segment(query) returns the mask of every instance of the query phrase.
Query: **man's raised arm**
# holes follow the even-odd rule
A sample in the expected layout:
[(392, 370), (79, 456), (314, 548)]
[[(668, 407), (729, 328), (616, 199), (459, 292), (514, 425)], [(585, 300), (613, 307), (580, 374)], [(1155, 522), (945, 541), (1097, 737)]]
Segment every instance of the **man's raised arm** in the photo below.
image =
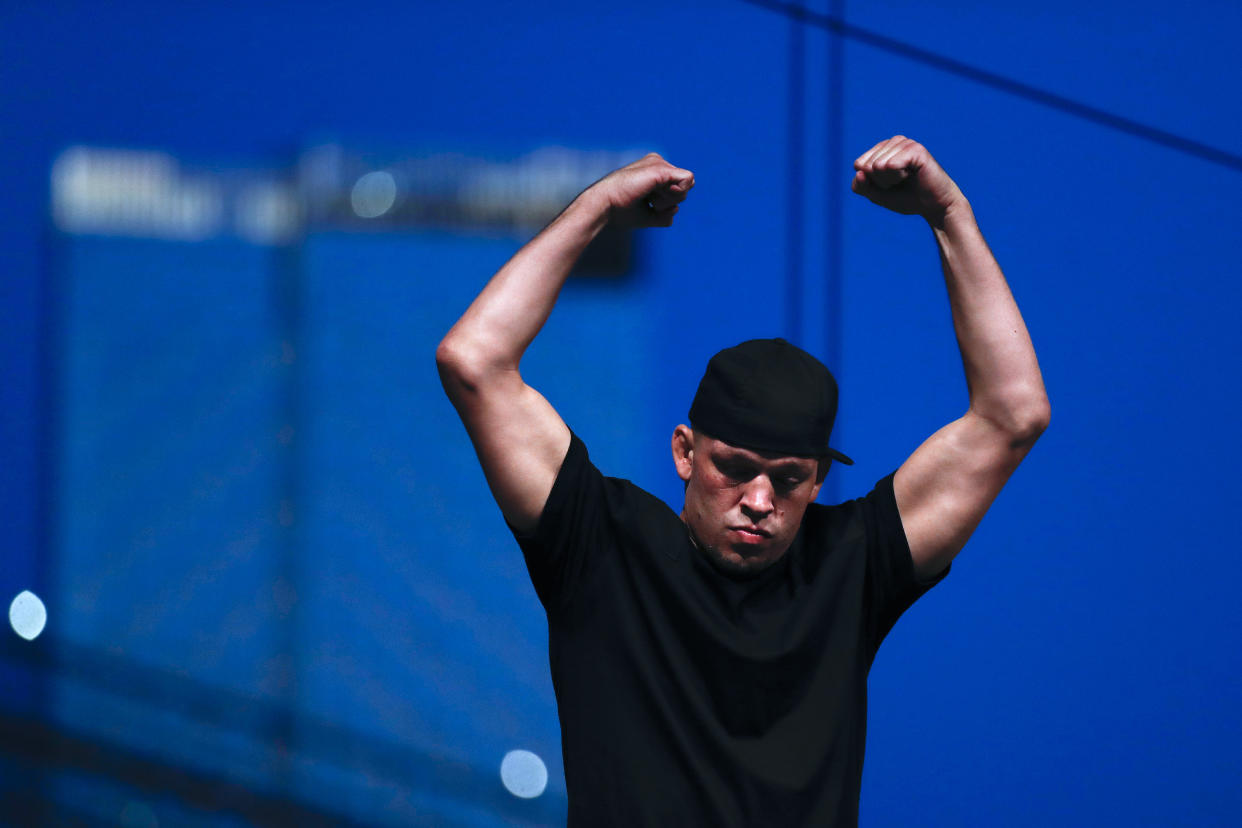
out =
[(915, 141), (899, 136), (880, 143), (856, 160), (853, 190), (880, 205), (900, 213), (921, 215), (929, 223), (938, 245), (969, 393), (969, 407), (965, 415), (937, 431), (902, 464), (894, 479), (896, 499), (918, 576), (924, 580), (941, 572), (960, 551), (1007, 480), (1049, 422), (1050, 407), (1031, 340), (1011, 292), (976, 223), (970, 203), (926, 149)]
[(523, 382), (518, 369), (521, 357), (546, 320), (571, 269), (592, 239), (609, 223), (632, 227), (669, 226), (695, 180), (689, 171), (672, 166), (653, 153), (604, 177), (581, 194), (546, 228), (507, 262), (493, 277), (437, 347), (436, 358), (443, 386), (468, 431), (491, 489), (506, 519), (519, 531), (534, 530), (569, 445), (569, 429), (543, 396)]

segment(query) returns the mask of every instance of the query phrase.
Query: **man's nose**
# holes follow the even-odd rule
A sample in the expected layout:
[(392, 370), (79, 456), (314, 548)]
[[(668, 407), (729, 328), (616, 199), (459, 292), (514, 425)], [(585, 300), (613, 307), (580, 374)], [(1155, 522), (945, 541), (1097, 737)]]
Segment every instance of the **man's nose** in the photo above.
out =
[(750, 481), (745, 490), (741, 504), (744, 511), (751, 519), (757, 521), (765, 517), (773, 511), (773, 489), (771, 483), (765, 475), (759, 475)]

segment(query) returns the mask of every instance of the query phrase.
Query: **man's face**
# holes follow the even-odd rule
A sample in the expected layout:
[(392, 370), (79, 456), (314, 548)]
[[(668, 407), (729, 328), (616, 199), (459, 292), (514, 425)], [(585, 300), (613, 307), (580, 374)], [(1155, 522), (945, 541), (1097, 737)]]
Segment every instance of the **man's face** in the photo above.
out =
[(680, 424), (673, 434), (673, 455), (678, 474), (687, 483), (684, 509), (681, 515), (701, 549), (718, 568), (731, 573), (757, 573), (779, 559), (791, 545), (799, 529), (806, 508), (818, 494), (828, 460), (755, 451), (724, 443)]

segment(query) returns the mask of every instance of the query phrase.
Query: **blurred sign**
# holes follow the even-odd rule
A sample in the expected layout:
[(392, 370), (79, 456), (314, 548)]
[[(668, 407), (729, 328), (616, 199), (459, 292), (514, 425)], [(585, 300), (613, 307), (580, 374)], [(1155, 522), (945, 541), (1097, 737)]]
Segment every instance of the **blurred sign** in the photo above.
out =
[(53, 221), (63, 232), (189, 241), (198, 241), (231, 234), (259, 244), (284, 244), (300, 234), (303, 210), (288, 176), (279, 172), (247, 169), (187, 169), (174, 157), (160, 152), (76, 146), (65, 150), (53, 165), (51, 179)]
[[(304, 151), (291, 170), (189, 165), (164, 152), (76, 146), (63, 151), (53, 166), (51, 180), (53, 220), (62, 232), (195, 241), (231, 235), (257, 244), (280, 245), (297, 242), (306, 230), (403, 231), (434, 229), (462, 234), (527, 238), (554, 218), (573, 198), (590, 184), (637, 154), (545, 147), (516, 158), (501, 160), (446, 153), (376, 155), (329, 143)], [(588, 251), (579, 269), (587, 272), (617, 274), (629, 271), (632, 255), (632, 234), (605, 230)]]

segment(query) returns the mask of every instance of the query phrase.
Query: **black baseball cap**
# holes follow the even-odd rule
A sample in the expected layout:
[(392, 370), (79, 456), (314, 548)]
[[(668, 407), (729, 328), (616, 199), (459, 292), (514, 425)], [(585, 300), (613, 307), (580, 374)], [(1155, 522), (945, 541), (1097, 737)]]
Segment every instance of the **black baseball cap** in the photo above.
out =
[(749, 340), (719, 352), (710, 359), (689, 411), (690, 426), (716, 439), (745, 448), (796, 456), (819, 457), (828, 456), (848, 465), (853, 465), (852, 459), (827, 445), (837, 412), (838, 386), (831, 372), (815, 357), (782, 338)]

